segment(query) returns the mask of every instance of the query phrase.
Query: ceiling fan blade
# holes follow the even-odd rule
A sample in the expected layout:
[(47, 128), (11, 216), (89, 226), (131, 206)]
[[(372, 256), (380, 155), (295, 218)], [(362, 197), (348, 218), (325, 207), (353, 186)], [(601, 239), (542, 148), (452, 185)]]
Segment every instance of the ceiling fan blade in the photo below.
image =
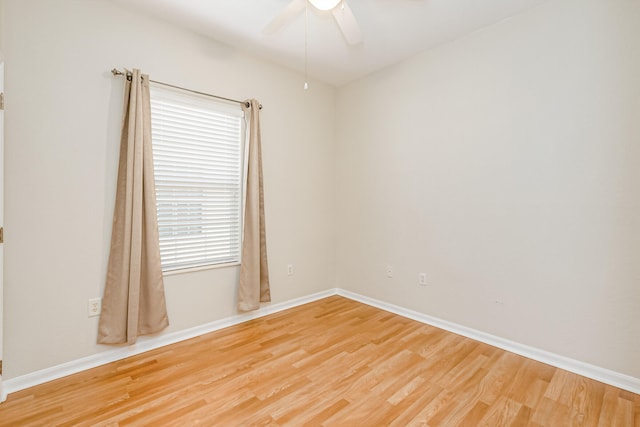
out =
[(342, 5), (339, 5), (333, 9), (332, 13), (345, 39), (349, 45), (355, 45), (361, 43), (363, 40), (363, 36), (355, 17), (347, 2), (343, 0)]
[(305, 9), (307, 0), (292, 0), (280, 13), (263, 28), (262, 32), (265, 34), (274, 34), (281, 28), (296, 17), (297, 15)]

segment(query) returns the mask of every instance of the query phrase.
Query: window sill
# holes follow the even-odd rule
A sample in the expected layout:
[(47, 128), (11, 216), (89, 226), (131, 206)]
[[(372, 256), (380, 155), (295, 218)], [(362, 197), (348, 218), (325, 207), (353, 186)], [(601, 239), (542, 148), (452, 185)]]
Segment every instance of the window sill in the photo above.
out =
[(215, 269), (231, 267), (240, 266), (240, 262), (232, 262), (234, 263), (215, 264), (203, 266), (186, 268), (178, 269), (163, 271), (163, 277), (168, 276), (189, 273), (197, 272), (199, 271)]

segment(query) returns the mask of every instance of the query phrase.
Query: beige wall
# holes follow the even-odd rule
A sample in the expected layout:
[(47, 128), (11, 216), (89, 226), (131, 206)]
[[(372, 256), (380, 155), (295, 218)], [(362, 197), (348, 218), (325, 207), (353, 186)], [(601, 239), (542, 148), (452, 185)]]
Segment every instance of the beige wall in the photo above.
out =
[[(256, 97), (263, 103), (262, 122), (268, 244), (273, 302), (280, 302), (334, 287), (334, 117), (335, 89), (315, 81), (308, 92), (302, 91), (302, 76), (276, 66), (252, 59), (228, 47), (155, 20), (144, 18), (105, 0), (5, 0), (5, 27), (7, 108), (6, 115), (6, 202), (4, 379), (8, 379), (106, 350), (96, 344), (97, 318), (87, 318), (87, 300), (102, 294), (106, 268), (117, 164), (123, 80), (112, 76), (109, 70), (114, 67), (140, 68), (154, 79), (237, 99)], [(237, 267), (166, 277), (166, 285), (171, 332), (234, 315)], [(295, 265), (295, 274), (288, 278), (285, 265)]]
[[(337, 286), (529, 345), (640, 378), (640, 88), (640, 2), (629, 0), (558, 0), (374, 74), (340, 89), (337, 102)], [(418, 272), (425, 272), (430, 286), (418, 287)], [(394, 266), (394, 278), (384, 277), (387, 262)]]
[[(0, 228), (4, 223), (3, 215), (4, 217), (3, 203), (4, 197), (3, 193), (4, 185), (4, 174), (2, 173), (4, 162), (3, 156), (4, 154), (4, 110), (0, 110)], [(2, 313), (4, 304), (3, 299), (4, 294), (3, 289), (3, 271), (4, 245), (0, 243), (0, 360), (2, 360), (3, 350), (3, 317)], [(0, 93), (4, 92), (4, 62), (2, 51), (2, 40), (0, 35)], [(2, 7), (0, 3), (0, 28), (2, 25)]]
[[(4, 197), (4, 138), (4, 111), (1, 111), (0, 116), (0, 226), (4, 226), (4, 211), (3, 207)], [(3, 263), (4, 255), (4, 244), (0, 245), (0, 360), (2, 360), (3, 350), (3, 312), (4, 302), (3, 279), (4, 275), (3, 271), (4, 267)], [(0, 92), (4, 92), (4, 22), (3, 5), (2, 0), (0, 0), (0, 61), (1, 65), (0, 76)]]

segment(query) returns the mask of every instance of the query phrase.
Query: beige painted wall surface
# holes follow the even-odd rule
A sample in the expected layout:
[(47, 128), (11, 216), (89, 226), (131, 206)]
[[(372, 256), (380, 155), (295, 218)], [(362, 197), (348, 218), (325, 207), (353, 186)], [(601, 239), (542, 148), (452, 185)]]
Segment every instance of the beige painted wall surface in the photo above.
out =
[[(339, 90), (337, 101), (337, 286), (519, 342), (640, 378), (640, 81), (640, 2), (628, 0), (558, 0), (372, 75)], [(426, 272), (429, 286), (418, 287), (418, 272)], [(384, 276), (387, 262), (394, 267), (394, 278)]]
[[(0, 166), (0, 172), (2, 172), (2, 177), (0, 177), (0, 209), (3, 209), (0, 213), (0, 226), (4, 225), (4, 171), (4, 111), (2, 111), (0, 121)], [(0, 252), (0, 360), (2, 360), (3, 350), (3, 323), (4, 293), (3, 288), (4, 266), (3, 262), (4, 256), (4, 245), (1, 245)], [(4, 92), (4, 25), (3, 2), (0, 0), (0, 62), (2, 62), (2, 67), (0, 79), (0, 92)]]
[[(102, 295), (107, 262), (117, 165), (123, 82), (108, 71), (114, 67), (140, 68), (154, 79), (236, 99), (257, 98), (263, 103), (262, 122), (268, 244), (273, 299), (276, 303), (334, 287), (334, 110), (335, 89), (313, 81), (308, 92), (302, 91), (302, 76), (270, 64), (257, 61), (228, 47), (161, 22), (135, 14), (105, 0), (5, 0), (6, 145), (5, 348), (5, 380), (109, 349), (96, 345), (97, 318), (87, 318), (87, 299)], [(165, 283), (171, 325), (167, 332), (199, 325), (235, 314), (237, 267), (167, 277)], [(295, 275), (287, 277), (286, 264), (295, 264)]]

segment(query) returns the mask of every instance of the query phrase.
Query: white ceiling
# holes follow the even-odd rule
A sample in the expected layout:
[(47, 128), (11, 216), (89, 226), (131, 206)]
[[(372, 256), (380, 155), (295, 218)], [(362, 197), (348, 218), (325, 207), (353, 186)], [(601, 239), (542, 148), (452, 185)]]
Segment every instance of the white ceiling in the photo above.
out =
[[(308, 75), (333, 85), (339, 86), (409, 57), (419, 52), (452, 40), (520, 13), (548, 0), (345, 0), (350, 5), (363, 33), (364, 41), (356, 46), (347, 46), (330, 12), (321, 12), (310, 6), (308, 32)], [(291, 0), (111, 0), (120, 4), (155, 16), (244, 51), (300, 72), (304, 72), (304, 13), (300, 14), (274, 35), (264, 35), (262, 30)]]

